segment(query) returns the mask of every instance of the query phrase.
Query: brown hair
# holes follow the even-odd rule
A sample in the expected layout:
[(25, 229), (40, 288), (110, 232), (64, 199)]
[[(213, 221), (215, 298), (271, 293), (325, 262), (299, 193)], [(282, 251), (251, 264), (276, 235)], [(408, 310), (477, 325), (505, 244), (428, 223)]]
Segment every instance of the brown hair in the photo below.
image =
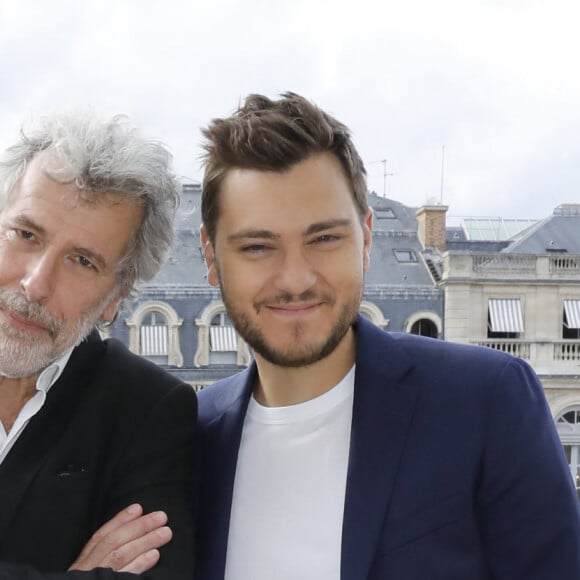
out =
[(235, 168), (282, 172), (316, 153), (328, 151), (336, 156), (351, 187), (354, 202), (362, 220), (368, 212), (366, 178), (366, 173), (363, 162), (355, 148), (348, 128), (312, 103), (295, 93), (285, 92), (278, 101), (258, 94), (250, 94), (243, 104), (228, 118), (212, 120), (207, 128), (203, 129), (205, 154), (203, 158), (205, 170), (202, 190), (201, 211), (203, 223), (210, 241), (214, 242), (219, 211), (219, 191), (228, 170)]

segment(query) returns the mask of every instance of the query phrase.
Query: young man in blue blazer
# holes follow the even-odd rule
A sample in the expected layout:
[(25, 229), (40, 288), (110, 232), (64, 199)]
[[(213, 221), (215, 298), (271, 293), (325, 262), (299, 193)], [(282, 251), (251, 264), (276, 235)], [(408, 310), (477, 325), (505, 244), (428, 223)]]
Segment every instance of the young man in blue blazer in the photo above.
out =
[(210, 284), (219, 286), (232, 324), (254, 351), (255, 360), (247, 370), (203, 390), (199, 400), (200, 465), (198, 571), (203, 580), (391, 579), (398, 580), (548, 580), (580, 577), (580, 519), (578, 501), (540, 382), (526, 363), (496, 351), (383, 332), (358, 314), (371, 244), (372, 213), (367, 206), (364, 168), (346, 127), (302, 97), (288, 92), (277, 101), (253, 94), (230, 118), (214, 120), (207, 128), (201, 235)]

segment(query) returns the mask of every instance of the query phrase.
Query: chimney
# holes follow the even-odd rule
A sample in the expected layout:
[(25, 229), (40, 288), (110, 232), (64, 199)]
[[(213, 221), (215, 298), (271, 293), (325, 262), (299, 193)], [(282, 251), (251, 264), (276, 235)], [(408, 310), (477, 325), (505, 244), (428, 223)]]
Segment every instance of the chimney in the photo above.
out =
[(449, 206), (429, 204), (419, 208), (416, 213), (418, 224), (418, 237), (424, 249), (433, 248), (438, 250), (444, 253), (446, 246), (446, 213)]

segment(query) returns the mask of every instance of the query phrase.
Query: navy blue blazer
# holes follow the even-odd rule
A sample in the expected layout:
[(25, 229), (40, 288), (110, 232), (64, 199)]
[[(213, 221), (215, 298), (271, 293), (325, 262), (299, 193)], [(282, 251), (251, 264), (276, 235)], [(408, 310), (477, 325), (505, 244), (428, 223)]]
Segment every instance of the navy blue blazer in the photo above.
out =
[[(355, 326), (357, 345), (354, 406), (342, 536), (341, 580), (554, 580), (558, 578), (580, 578), (580, 508), (572, 480), (539, 379), (525, 362), (495, 350), (455, 344), (410, 335), (385, 333), (360, 316)], [(199, 482), (198, 577), (204, 580), (222, 580), (224, 576), (230, 514), (236, 464), (243, 422), (256, 374), (256, 365), (199, 393), (199, 433), (201, 478)]]

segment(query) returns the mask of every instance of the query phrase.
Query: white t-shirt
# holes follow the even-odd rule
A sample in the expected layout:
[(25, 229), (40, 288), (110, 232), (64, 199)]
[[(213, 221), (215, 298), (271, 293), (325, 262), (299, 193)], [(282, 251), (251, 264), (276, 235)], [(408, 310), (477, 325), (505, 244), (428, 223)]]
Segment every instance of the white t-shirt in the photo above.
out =
[(263, 407), (252, 398), (245, 418), (235, 478), (226, 564), (225, 580), (339, 580), (343, 516), (351, 430), (355, 369), (354, 365), (344, 378), (333, 388), (315, 399), (288, 407)]

